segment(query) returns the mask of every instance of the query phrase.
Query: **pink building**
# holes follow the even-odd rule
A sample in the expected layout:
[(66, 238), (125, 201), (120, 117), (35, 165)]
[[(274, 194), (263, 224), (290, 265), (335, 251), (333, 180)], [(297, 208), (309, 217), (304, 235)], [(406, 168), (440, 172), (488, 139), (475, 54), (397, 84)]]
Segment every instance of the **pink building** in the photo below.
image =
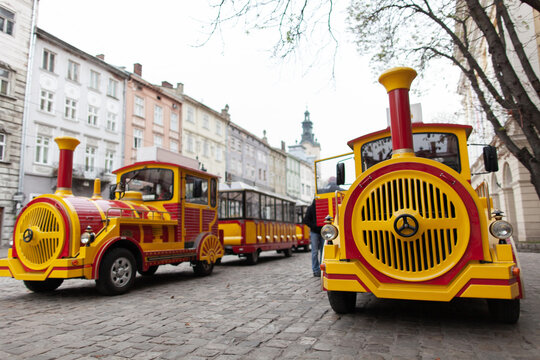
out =
[[(182, 99), (142, 79), (142, 64), (135, 63), (133, 72), (129, 77), (126, 92), (126, 115), (125, 138), (124, 166), (137, 161), (137, 148), (156, 146), (178, 154), (182, 153)], [(163, 87), (173, 86), (164, 82)]]

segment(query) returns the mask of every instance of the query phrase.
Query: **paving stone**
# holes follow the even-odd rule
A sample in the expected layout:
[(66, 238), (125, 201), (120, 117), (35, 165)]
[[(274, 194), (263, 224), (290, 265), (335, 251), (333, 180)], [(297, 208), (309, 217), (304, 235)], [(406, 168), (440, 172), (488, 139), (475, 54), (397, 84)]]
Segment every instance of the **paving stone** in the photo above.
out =
[(259, 265), (246, 266), (234, 256), (227, 256), (210, 277), (197, 278), (188, 264), (182, 264), (177, 267), (163, 266), (155, 276), (147, 278), (137, 277), (133, 291), (119, 297), (103, 297), (96, 292), (92, 281), (68, 280), (56, 291), (49, 294), (35, 294), (27, 290), (20, 281), (0, 277), (0, 359), (58, 359), (63, 360), (104, 358), (109, 359), (209, 359), (213, 360), (246, 359), (427, 359), (510, 359), (537, 360), (540, 353), (540, 278), (534, 274), (540, 273), (540, 253), (520, 253), (527, 297), (522, 302), (521, 320), (514, 327), (491, 321), (485, 300), (459, 299), (446, 303), (376, 299), (372, 294), (358, 294), (356, 313), (338, 316), (330, 308), (326, 294), (320, 290), (320, 283), (310, 275), (310, 253), (297, 253), (287, 259), (272, 253), (263, 253)]

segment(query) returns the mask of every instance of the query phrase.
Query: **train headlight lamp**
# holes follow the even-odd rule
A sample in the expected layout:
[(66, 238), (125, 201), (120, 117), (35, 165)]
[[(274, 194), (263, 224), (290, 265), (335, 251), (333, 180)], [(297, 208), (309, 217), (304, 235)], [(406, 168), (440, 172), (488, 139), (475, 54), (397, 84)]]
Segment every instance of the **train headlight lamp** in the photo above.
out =
[(513, 232), (513, 228), (511, 224), (506, 221), (502, 220), (498, 220), (494, 222), (493, 222), (490, 227), (490, 231), (493, 236), (500, 239), (507, 239), (512, 236)]
[(82, 245), (86, 246), (92, 243), (95, 239), (95, 234), (90, 226), (87, 226), (86, 230), (81, 236), (81, 237), (80, 241)]
[(330, 241), (334, 239), (338, 236), (338, 230), (334, 225), (330, 224), (327, 224), (322, 227), (321, 231), (321, 235), (325, 241)]

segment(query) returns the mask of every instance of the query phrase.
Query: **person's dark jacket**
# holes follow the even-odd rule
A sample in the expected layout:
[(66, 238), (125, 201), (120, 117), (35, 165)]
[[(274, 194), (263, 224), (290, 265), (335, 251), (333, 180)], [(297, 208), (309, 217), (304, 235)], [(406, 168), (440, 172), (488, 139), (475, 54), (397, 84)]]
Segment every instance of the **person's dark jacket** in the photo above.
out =
[(306, 213), (303, 220), (303, 224), (307, 225), (310, 229), (311, 232), (314, 232), (320, 234), (321, 228), (323, 227), (317, 226), (316, 213), (315, 200), (313, 200), (312, 204), (307, 208)]

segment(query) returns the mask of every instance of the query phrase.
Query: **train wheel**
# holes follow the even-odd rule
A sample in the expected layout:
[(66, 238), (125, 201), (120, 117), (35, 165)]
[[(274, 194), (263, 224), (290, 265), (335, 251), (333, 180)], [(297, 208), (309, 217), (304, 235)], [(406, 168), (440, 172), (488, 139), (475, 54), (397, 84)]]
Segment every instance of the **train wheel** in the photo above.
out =
[(303, 251), (305, 252), (309, 252), (310, 250), (310, 245), (306, 245), (303, 247)]
[(133, 255), (129, 250), (122, 248), (115, 248), (108, 252), (105, 256), (101, 264), (99, 271), (99, 277), (96, 281), (96, 285), (99, 292), (105, 295), (119, 295), (125, 293), (130, 290), (134, 283), (136, 274), (135, 259)]
[(501, 299), (488, 299), (488, 305), (491, 316), (495, 318), (497, 321), (508, 324), (514, 324), (518, 321), (520, 314), (520, 300), (518, 299), (509, 300)]
[(32, 291), (37, 293), (54, 291), (56, 289), (63, 283), (64, 279), (54, 278), (49, 278), (43, 281), (35, 281), (25, 280), (24, 283), (27, 288)]
[(148, 267), (149, 268), (145, 271), (139, 271), (140, 274), (144, 276), (151, 276), (155, 274), (159, 266), (160, 265), (155, 265)]
[(203, 260), (204, 261), (197, 261), (193, 263), (193, 269), (196, 275), (201, 276), (207, 276), (211, 274), (213, 270), (214, 264)]
[(292, 248), (286, 248), (288, 249), (283, 249), (283, 254), (284, 252), (285, 257), (291, 257), (292, 255)]
[(336, 313), (341, 314), (351, 313), (355, 310), (357, 293), (355, 292), (331, 291), (327, 291), (329, 301), (332, 308)]
[(252, 253), (250, 253), (246, 254), (246, 260), (249, 265), (256, 265), (259, 259), (259, 252), (260, 251), (256, 250)]

